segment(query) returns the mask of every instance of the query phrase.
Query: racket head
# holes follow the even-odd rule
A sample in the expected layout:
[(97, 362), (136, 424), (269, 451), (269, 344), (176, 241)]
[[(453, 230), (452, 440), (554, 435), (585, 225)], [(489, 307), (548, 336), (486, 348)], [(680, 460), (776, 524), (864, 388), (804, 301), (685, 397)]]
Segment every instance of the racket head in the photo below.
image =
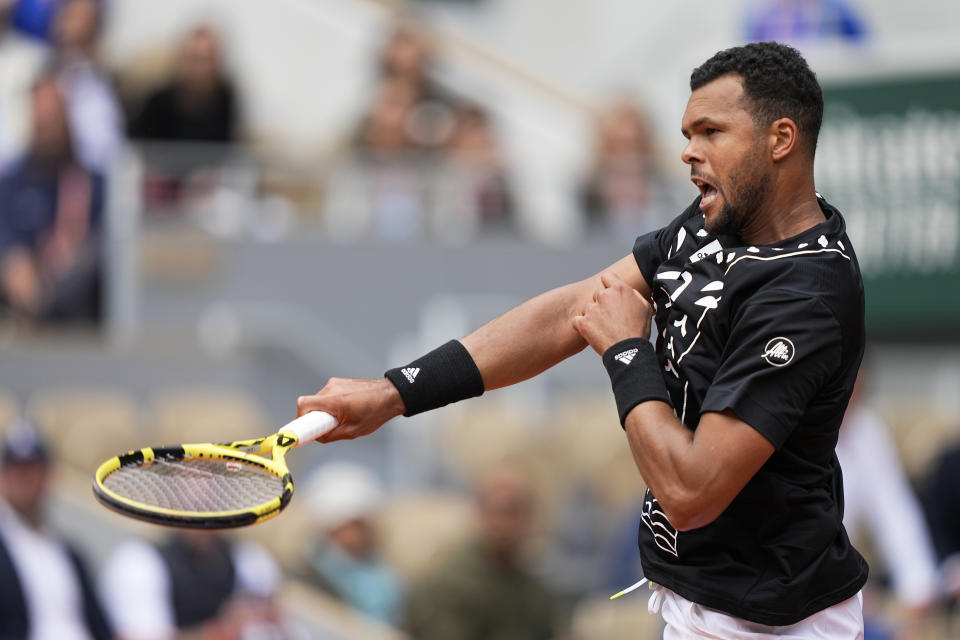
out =
[[(93, 487), (96, 498), (107, 507), (127, 516), (157, 524), (176, 527), (217, 529), (247, 526), (277, 516), (289, 503), (293, 494), (293, 479), (284, 459), (284, 453), (296, 441), (283, 432), (268, 438), (224, 444), (205, 443), (145, 448), (120, 455), (104, 462), (96, 471)], [(272, 459), (251, 453), (249, 449), (258, 449), (263, 453), (272, 452)]]

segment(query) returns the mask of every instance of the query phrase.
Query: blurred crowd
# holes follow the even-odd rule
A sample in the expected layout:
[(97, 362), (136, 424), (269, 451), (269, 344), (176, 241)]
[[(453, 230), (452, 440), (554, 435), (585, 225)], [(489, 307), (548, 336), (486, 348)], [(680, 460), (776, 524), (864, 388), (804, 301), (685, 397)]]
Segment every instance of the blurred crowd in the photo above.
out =
[[(404, 494), (387, 485), (381, 471), (359, 463), (333, 459), (315, 464), (298, 478), (296, 503), (278, 519), (243, 532), (241, 537), (205, 531), (153, 531), (146, 537), (115, 515), (92, 506), (94, 518), (86, 525), (54, 517), (71, 494), (62, 483), (86, 484), (91, 458), (74, 445), (84, 437), (63, 433), (44, 411), (12, 412), (0, 427), (0, 616), (4, 638), (122, 638), (131, 640), (347, 637), (485, 640), (571, 639), (658, 638), (660, 620), (647, 615), (644, 596), (633, 594), (609, 604), (608, 597), (641, 577), (635, 543), (643, 484), (618, 432), (597, 433), (610, 413), (596, 410), (605, 397), (592, 402), (563, 407), (549, 447), (534, 432), (521, 439), (509, 436), (494, 412), (463, 424), (488, 432), (487, 440), (445, 452), (460, 481), (445, 480), (443, 499), (432, 487)], [(930, 462), (910, 475), (900, 457), (896, 434), (872, 400), (863, 375), (842, 428), (837, 453), (844, 472), (845, 524), (850, 536), (869, 559), (872, 573), (864, 593), (867, 640), (943, 640), (957, 636), (960, 592), (960, 506), (955, 497), (960, 468), (960, 439), (930, 452)], [(308, 612), (337, 621), (352, 615), (375, 626), (321, 636), (296, 613), (303, 606), (325, 608)], [(109, 527), (107, 547), (95, 553), (84, 527)], [(292, 582), (320, 600), (288, 602)], [(117, 446), (119, 431), (107, 441), (86, 443), (97, 450)]]
[[(0, 202), (0, 294), (6, 314), (21, 320), (96, 322), (102, 311), (100, 280), (109, 256), (103, 255), (102, 240), (108, 223), (110, 183), (128, 148), (135, 149), (144, 166), (139, 192), (144, 211), (157, 215), (191, 212), (201, 217), (236, 216), (249, 204), (236, 196), (232, 170), (258, 166), (258, 149), (244, 123), (244, 97), (232, 74), (220, 30), (208, 24), (193, 25), (168, 52), (145, 52), (141, 61), (105, 65), (99, 51), (110, 5), (102, 0), (0, 0)], [(289, 189), (274, 189), (267, 171), (255, 171), (243, 181), (247, 199), (271, 196), (287, 210), (318, 214), (326, 233), (337, 239), (377, 238), (392, 241), (426, 237), (459, 242), (482, 232), (514, 237), (525, 232), (512, 172), (505, 162), (495, 106), (455, 93), (438, 82), (430, 39), (415, 23), (399, 21), (387, 34), (370, 73), (372, 84), (369, 107), (357, 114), (354, 131), (338, 146), (323, 151), (323, 166), (305, 178), (321, 192), (318, 198), (292, 196)], [(663, 220), (661, 183), (655, 168), (655, 144), (640, 104), (627, 97), (597, 111), (594, 155), (578, 186), (585, 230), (633, 237)]]

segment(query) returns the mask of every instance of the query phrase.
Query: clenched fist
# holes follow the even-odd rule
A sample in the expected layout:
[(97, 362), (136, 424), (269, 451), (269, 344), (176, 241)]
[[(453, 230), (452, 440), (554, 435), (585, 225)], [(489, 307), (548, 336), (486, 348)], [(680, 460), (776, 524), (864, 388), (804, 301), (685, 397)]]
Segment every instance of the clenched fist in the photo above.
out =
[(624, 339), (636, 337), (650, 338), (651, 320), (654, 311), (652, 302), (613, 273), (605, 273), (600, 276), (603, 287), (594, 294), (593, 302), (589, 303), (581, 315), (575, 316), (572, 321), (574, 329), (601, 355), (611, 346)]

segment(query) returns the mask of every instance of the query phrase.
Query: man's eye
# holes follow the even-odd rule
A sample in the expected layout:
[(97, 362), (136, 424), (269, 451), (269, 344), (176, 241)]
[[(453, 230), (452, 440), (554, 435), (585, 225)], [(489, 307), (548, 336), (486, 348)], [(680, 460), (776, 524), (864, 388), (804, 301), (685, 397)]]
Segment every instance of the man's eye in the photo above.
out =
[(715, 133), (719, 132), (720, 131), (714, 128), (706, 128), (705, 130), (705, 134), (709, 136), (714, 134)]

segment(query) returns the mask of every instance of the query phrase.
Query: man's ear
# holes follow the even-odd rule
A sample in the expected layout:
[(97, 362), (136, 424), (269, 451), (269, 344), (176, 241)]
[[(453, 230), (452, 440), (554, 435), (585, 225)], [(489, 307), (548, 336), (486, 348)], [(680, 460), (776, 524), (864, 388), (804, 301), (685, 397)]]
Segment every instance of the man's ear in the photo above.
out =
[(784, 117), (773, 122), (768, 130), (769, 134), (771, 158), (775, 163), (785, 159), (798, 148), (800, 144), (798, 127), (792, 119)]

